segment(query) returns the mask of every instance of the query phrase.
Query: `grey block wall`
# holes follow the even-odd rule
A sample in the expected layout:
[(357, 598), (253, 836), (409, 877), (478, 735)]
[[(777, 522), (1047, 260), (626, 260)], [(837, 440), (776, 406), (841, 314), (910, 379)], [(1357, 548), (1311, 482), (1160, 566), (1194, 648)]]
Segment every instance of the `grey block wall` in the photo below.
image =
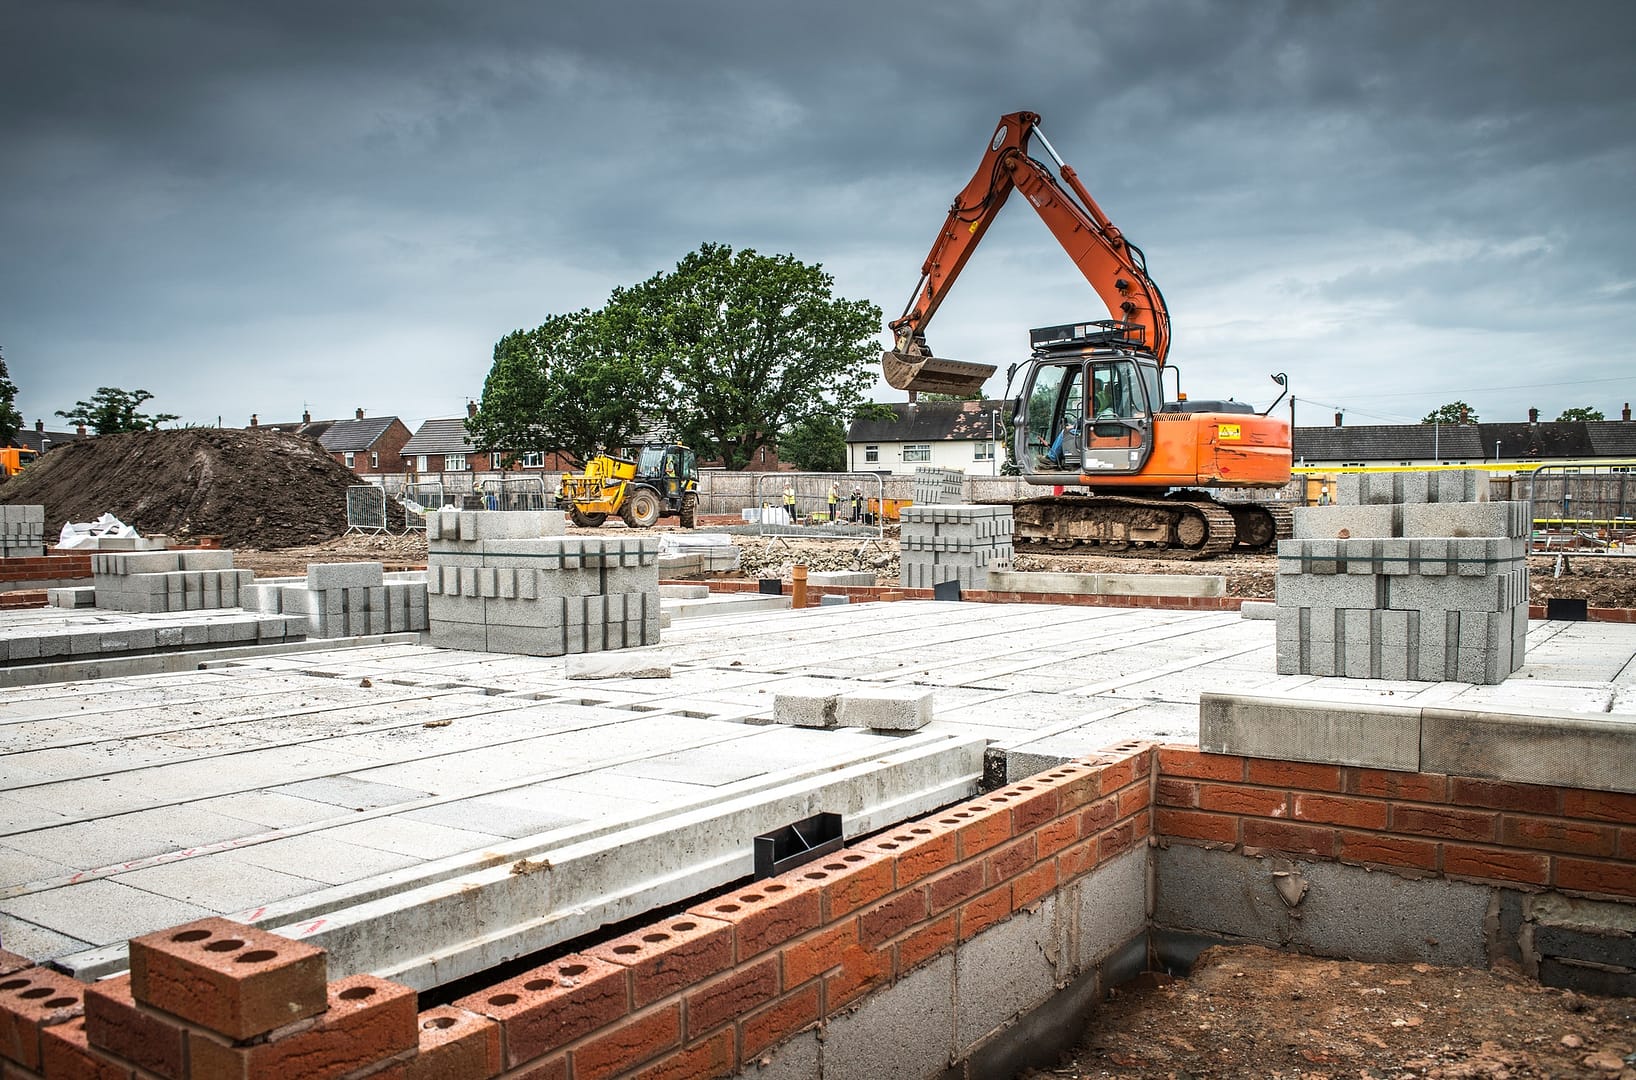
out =
[(444, 512), (428, 515), (427, 617), (431, 643), (439, 647), (548, 656), (602, 651), (658, 643), (660, 630), (658, 538), (609, 535), (565, 537), (561, 512)]
[(1352, 504), (1295, 509), (1295, 538), (1279, 542), (1277, 585), (1277, 662), (1279, 673), (1418, 681), (1501, 682), (1524, 663), (1527, 630), (1529, 521), (1525, 502), (1487, 502), (1487, 474), (1430, 470), (1426, 472), (1343, 475), (1338, 494)]
[(962, 587), (986, 589), (989, 565), (1009, 561), (1013, 555), (1013, 519), (1009, 505), (954, 504), (904, 507), (900, 513), (900, 583), (907, 588), (929, 588), (944, 581), (958, 581)]
[(0, 557), (37, 557), (43, 555), (45, 548), (45, 526), (44, 507), (40, 505), (0, 505)]

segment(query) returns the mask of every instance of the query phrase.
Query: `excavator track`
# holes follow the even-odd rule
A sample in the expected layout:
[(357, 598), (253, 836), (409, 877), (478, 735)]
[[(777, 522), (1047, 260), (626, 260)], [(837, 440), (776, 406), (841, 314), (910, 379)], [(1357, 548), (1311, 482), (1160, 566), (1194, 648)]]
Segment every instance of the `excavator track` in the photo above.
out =
[(1236, 538), (1234, 516), (1224, 505), (1210, 501), (1096, 495), (1044, 497), (1014, 503), (1014, 548), (1027, 552), (1058, 552), (1175, 558), (1181, 560), (1204, 559), (1233, 550)]

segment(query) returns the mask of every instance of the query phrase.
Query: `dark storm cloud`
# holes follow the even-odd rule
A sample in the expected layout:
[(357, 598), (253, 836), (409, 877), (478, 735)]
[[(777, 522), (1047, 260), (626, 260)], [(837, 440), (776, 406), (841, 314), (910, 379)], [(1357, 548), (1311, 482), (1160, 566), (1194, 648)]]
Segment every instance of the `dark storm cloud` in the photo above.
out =
[[(1109, 213), (1142, 246), (1169, 300), (1189, 378), (1254, 398), (1278, 369), (1311, 401), (1418, 415), (1441, 401), (1386, 396), (1550, 381), (1527, 372), (1546, 364), (1566, 386), (1559, 401), (1496, 391), (1484, 417), (1636, 397), (1636, 384), (1575, 382), (1622, 373), (1636, 329), (1636, 224), (1631, 194), (1636, 152), (1636, 18), (1625, 4), (1267, 2), (812, 4), (80, 3), (12, 3), (0, 17), (5, 200), (0, 205), (0, 337), (29, 418), (66, 406), (100, 385), (145, 386), (192, 421), (351, 411), (449, 416), (480, 389), (495, 338), (667, 267), (704, 240), (794, 253), (835, 273), (841, 291), (899, 311), (950, 198), (972, 173), (997, 115), (1030, 108)], [(1021, 200), (1013, 200), (934, 326), (934, 346), (991, 363), (1016, 359), (1027, 326), (1096, 314), (1093, 297)]]

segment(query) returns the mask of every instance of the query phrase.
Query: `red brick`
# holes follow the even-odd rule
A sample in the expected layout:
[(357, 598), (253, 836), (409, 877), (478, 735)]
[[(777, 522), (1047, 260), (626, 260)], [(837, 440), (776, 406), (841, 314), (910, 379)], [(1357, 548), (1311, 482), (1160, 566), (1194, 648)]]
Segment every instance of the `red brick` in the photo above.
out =
[[(803, 877), (821, 882), (822, 910), (821, 918), (826, 924), (883, 897), (894, 889), (895, 859), (891, 853), (870, 852), (848, 849), (834, 854), (814, 864), (810, 864)], [(814, 878), (813, 874), (823, 874), (824, 878)]]
[(1123, 789), (1117, 796), (1118, 813), (1122, 817), (1131, 815), (1138, 811), (1146, 808), (1152, 804), (1152, 793), (1148, 785), (1140, 784)]
[(1433, 842), (1373, 834), (1342, 831), (1340, 835), (1339, 859), (1348, 862), (1406, 867), (1436, 871), (1438, 863), (1438, 845)]
[(691, 915), (683, 915), (668, 919), (587, 950), (589, 955), (630, 970), (633, 1008), (642, 1008), (684, 987), (699, 984), (730, 967), (733, 963), (734, 929), (730, 923)]
[(1012, 836), (1010, 807), (1003, 805), (997, 808), (978, 802), (960, 805), (935, 819), (944, 824), (951, 819), (959, 823), (957, 830), (959, 859), (963, 861), (1003, 843)]
[(1140, 758), (1136, 756), (1125, 757), (1101, 762), (1097, 767), (1100, 787), (1103, 792), (1112, 793), (1134, 782), (1139, 774)]
[(1057, 888), (1057, 870), (1054, 861), (1047, 861), (1034, 866), (1013, 880), (1011, 906), (1014, 911), (1019, 910), (1040, 899)]
[(821, 1015), (821, 989), (816, 983), (780, 999), (744, 1019), (739, 1026), (743, 1059), (749, 1060), (788, 1037), (817, 1022)]
[(54, 1080), (130, 1080), (135, 1075), (130, 1067), (113, 1061), (90, 1047), (85, 1034), (83, 1019), (77, 1019), (42, 1030), (42, 1073)]
[(1101, 793), (1100, 773), (1092, 768), (1076, 763), (1070, 763), (1034, 779), (1052, 782), (1056, 786), (1058, 801), (1058, 815), (1065, 815), (1099, 797)]
[(1289, 794), (1284, 790), (1210, 784), (1200, 785), (1198, 805), (1201, 810), (1242, 815), (1266, 817), (1285, 817), (1288, 813)]
[(990, 802), (1008, 801), (1012, 809), (1013, 834), (1019, 835), (1037, 828), (1058, 815), (1058, 795), (1054, 786), (1025, 780), (1001, 790), (990, 796)]
[(132, 939), (129, 944), (131, 989), (134, 1001), (172, 1014), (230, 1039), (244, 1040), (323, 1012), (326, 1007), (326, 959), (322, 949), (224, 919), (209, 918)]
[(1161, 808), (1157, 809), (1157, 831), (1161, 836), (1182, 838), (1237, 845), (1238, 840), (1238, 818), (1233, 816)]
[(184, 1080), (186, 1031), (168, 1018), (143, 1009), (134, 1003), (128, 975), (85, 985), (84, 1004), (87, 1035), (93, 1045), (167, 1080)]
[(593, 1038), (570, 1053), (574, 1080), (597, 1080), (618, 1075), (681, 1045), (681, 1003), (673, 1003), (649, 1013), (628, 1018), (607, 1033)]
[(503, 1071), (500, 1026), (492, 1020), (452, 1006), (441, 1006), (424, 1011), (418, 1016), (419, 1046), (417, 1055), (370, 1076), (371, 1080), (487, 1080)]
[(33, 961), (28, 958), (6, 950), (0, 949), (0, 976), (6, 976), (34, 966)]
[(1388, 817), (1388, 806), (1384, 801), (1336, 796), (1296, 793), (1293, 797), (1293, 816), (1295, 820), (1316, 822), (1377, 830), (1385, 829)]
[(1128, 819), (1101, 833), (1098, 838), (1098, 859), (1103, 863), (1132, 848), (1148, 835), (1147, 830), (1138, 828), (1138, 819)]
[(1247, 762), (1247, 779), (1249, 783), (1277, 787), (1316, 791), (1341, 792), (1341, 767), (1332, 765), (1282, 761), (1252, 758)]
[(1088, 872), (1097, 865), (1098, 842), (1096, 837), (1092, 837), (1068, 847), (1057, 857), (1058, 877), (1060, 882), (1067, 882)]
[(897, 963), (896, 970), (899, 976), (952, 945), (956, 939), (957, 916), (954, 912), (909, 933), (900, 939), (896, 946)]
[(1161, 776), (1157, 781), (1155, 787), (1156, 802), (1162, 806), (1193, 808), (1198, 806), (1200, 784), (1188, 780), (1176, 779)]
[(795, 936), (813, 929), (820, 923), (822, 883), (781, 877), (753, 884), (745, 889), (689, 909), (689, 914), (730, 922), (735, 925), (736, 959), (740, 963)]
[(957, 858), (958, 835), (956, 826), (940, 824), (936, 818), (923, 823), (917, 823), (890, 831), (858, 847), (861, 852), (878, 852), (892, 856), (895, 860), (896, 887), (902, 888), (953, 864)]
[(965, 903), (959, 910), (959, 940), (964, 942), (1008, 917), (1012, 913), (1011, 888), (1003, 885), (985, 892)]
[(521, 1072), (511, 1072), (506, 1075), (506, 1080), (567, 1080), (568, 1074), (567, 1054), (560, 1054), (552, 1058), (534, 1063)]
[(454, 1002), (456, 1006), (500, 1022), (506, 1066), (511, 1068), (545, 1055), (601, 1027), (624, 1017), (629, 1010), (626, 969), (588, 955), (573, 954)]
[(1344, 790), (1350, 794), (1417, 802), (1442, 803), (1447, 801), (1448, 778), (1442, 775), (1413, 773), (1361, 768), (1348, 768), (1344, 775)]
[(1118, 819), (1117, 796), (1109, 796), (1089, 805), (1081, 814), (1080, 831), (1082, 836), (1089, 836), (1099, 832), (1108, 827)]
[[(858, 947), (847, 951), (839, 973), (826, 977), (824, 981), (824, 1000), (827, 1013), (831, 1015), (853, 1000), (878, 986), (889, 983), (892, 977), (892, 950), (873, 951)], [(747, 1044), (743, 1050), (747, 1060), (752, 1054)]]
[(1079, 830), (1080, 818), (1075, 814), (1053, 820), (1042, 827), (1035, 832), (1036, 857), (1040, 859), (1046, 858), (1067, 847), (1079, 839)]
[(1636, 828), (1620, 829), (1619, 852), (1619, 857), (1626, 860), (1636, 861)]
[(1614, 856), (1618, 846), (1618, 830), (1608, 825), (1596, 825), (1551, 818), (1518, 817), (1507, 815), (1501, 822), (1502, 842), (1509, 846), (1588, 856)]
[(849, 919), (844, 922), (787, 943), (780, 950), (784, 987), (793, 988), (837, 966), (844, 950), (858, 943), (859, 920)]
[(1243, 781), (1245, 774), (1245, 759), (1235, 755), (1208, 754), (1189, 747), (1177, 746), (1159, 746), (1158, 751), (1160, 777), (1166, 776), (1228, 781)]
[(1553, 859), (1553, 883), (1557, 888), (1627, 897), (1636, 897), (1636, 864), (1599, 860), (1592, 860), (1558, 856)]
[(231, 1045), (209, 1035), (194, 1032), (189, 1042), (190, 1080), (283, 1080), (295, 1076), (337, 1076), (375, 1065), (418, 1048), (419, 1034), (415, 992), (407, 987), (368, 975), (355, 975), (332, 982), (328, 988), (328, 1007), (316, 1024), (268, 1041), (244, 1045)]
[(1429, 836), (1445, 839), (1495, 842), (1498, 836), (1498, 814), (1491, 812), (1481, 812), (1407, 805), (1399, 803), (1392, 805), (1390, 819), (1392, 832)]
[(43, 1028), (64, 1023), (83, 1014), (83, 984), (51, 969), (29, 968), (0, 979), (0, 1056), (30, 1069), (38, 1069), (40, 1062), (40, 1033)]
[(990, 853), (985, 860), (989, 869), (988, 878), (989, 883), (1002, 883), (1016, 876), (1036, 862), (1037, 847), (1034, 836), (1028, 834)]
[(1508, 881), (1541, 885), (1548, 884), (1550, 875), (1549, 858), (1544, 855), (1462, 845), (1450, 843), (1443, 846), (1443, 870), (1446, 875)]
[(731, 1076), (737, 1069), (735, 1032), (731, 1029), (724, 1029), (697, 1043), (669, 1055), (633, 1074), (634, 1080), (695, 1080)]
[[(927, 916), (927, 888), (916, 887), (898, 894), (859, 912), (857, 939), (865, 948), (874, 948), (925, 920)], [(931, 888), (936, 888), (936, 878)]]
[(1449, 800), (1453, 805), (1470, 806), (1544, 814), (1555, 814), (1559, 812), (1561, 793), (1557, 788), (1451, 776)]
[(1246, 848), (1268, 848), (1287, 853), (1313, 854), (1328, 857), (1334, 856), (1335, 842), (1333, 830), (1290, 823), (1250, 818), (1243, 821), (1243, 843)]
[(750, 966), (738, 969), (690, 994), (685, 998), (687, 1029), (690, 1040), (721, 1024), (739, 1019), (776, 997), (780, 990), (778, 957), (771, 956)]
[(1572, 789), (1566, 789), (1563, 793), (1563, 815), (1572, 818), (1585, 818), (1625, 825), (1636, 825), (1636, 794)]

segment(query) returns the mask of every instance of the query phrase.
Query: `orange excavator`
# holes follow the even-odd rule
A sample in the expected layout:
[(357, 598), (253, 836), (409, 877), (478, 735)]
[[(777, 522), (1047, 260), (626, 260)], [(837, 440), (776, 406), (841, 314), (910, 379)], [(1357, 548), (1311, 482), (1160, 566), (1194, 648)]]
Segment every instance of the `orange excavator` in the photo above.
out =
[[(1034, 329), (1029, 360), (1011, 368), (1006, 395), (1020, 375), (1021, 392), (1012, 403), (1009, 458), (1028, 482), (1057, 488), (1082, 485), (1088, 492), (1024, 500), (1014, 505), (1015, 539), (1023, 549), (1095, 549), (1112, 553), (1167, 554), (1190, 558), (1265, 548), (1291, 533), (1287, 507), (1218, 500), (1197, 488), (1273, 488), (1288, 482), (1293, 461), (1289, 423), (1237, 400), (1187, 402), (1174, 367), (1165, 365), (1171, 338), (1168, 310), (1139, 250), (1114, 226), (1042, 133), (1037, 113), (1019, 112), (1002, 116), (975, 175), (956, 198), (922, 268), (922, 277), (903, 315), (889, 323), (895, 346), (881, 357), (888, 384), (911, 393), (977, 394), (996, 368), (932, 356), (924, 330), (1014, 187), (1020, 190), (1101, 299), (1111, 318)], [(1036, 139), (1055, 164), (1058, 175), (1028, 152)], [(1165, 372), (1170, 372), (1175, 395), (1165, 400)]]

